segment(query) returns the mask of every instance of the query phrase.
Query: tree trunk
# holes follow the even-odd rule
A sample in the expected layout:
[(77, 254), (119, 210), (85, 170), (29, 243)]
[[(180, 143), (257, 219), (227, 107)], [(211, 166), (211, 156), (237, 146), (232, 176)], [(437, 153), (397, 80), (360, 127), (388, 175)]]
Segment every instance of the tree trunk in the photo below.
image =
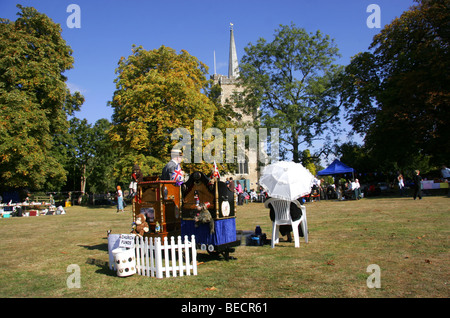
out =
[(81, 191), (84, 195), (85, 192), (86, 186), (86, 164), (83, 164), (82, 168), (81, 181)]
[(295, 163), (299, 163), (300, 162), (299, 153), (299, 147), (298, 134), (295, 132), (294, 131), (292, 135), (293, 155), (293, 160)]

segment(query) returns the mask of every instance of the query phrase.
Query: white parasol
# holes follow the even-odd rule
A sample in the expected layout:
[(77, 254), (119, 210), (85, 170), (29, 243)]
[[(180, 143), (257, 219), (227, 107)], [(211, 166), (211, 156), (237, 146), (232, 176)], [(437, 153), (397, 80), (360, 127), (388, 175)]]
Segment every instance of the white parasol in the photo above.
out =
[(310, 193), (311, 191), (312, 183), (314, 178), (310, 171), (298, 163), (283, 161), (278, 161), (278, 162), (268, 165), (264, 170), (259, 182), (267, 191), (269, 196), (275, 198), (287, 200), (294, 200)]

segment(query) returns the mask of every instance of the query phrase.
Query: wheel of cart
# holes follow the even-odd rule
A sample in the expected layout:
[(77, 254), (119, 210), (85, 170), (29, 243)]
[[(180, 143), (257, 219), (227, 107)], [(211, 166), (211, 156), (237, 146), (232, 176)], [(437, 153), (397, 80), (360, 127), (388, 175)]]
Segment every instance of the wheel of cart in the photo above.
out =
[(197, 244), (197, 248), (203, 251), (207, 251), (208, 254), (215, 257), (224, 256), (225, 260), (234, 259), (234, 257), (230, 256), (230, 253), (233, 253), (235, 250), (234, 246), (238, 246), (240, 245), (240, 241), (236, 241), (234, 242), (228, 243), (216, 246), (211, 244), (207, 245), (203, 243), (201, 244)]

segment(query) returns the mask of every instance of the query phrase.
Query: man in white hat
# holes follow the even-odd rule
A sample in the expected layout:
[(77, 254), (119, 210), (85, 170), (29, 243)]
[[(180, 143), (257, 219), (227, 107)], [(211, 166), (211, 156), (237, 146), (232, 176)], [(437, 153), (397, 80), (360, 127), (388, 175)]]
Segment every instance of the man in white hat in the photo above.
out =
[(172, 180), (172, 175), (173, 175), (176, 169), (181, 170), (180, 165), (183, 159), (183, 157), (182, 150), (177, 149), (173, 149), (171, 152), (171, 161), (168, 162), (163, 169), (162, 172), (161, 180)]

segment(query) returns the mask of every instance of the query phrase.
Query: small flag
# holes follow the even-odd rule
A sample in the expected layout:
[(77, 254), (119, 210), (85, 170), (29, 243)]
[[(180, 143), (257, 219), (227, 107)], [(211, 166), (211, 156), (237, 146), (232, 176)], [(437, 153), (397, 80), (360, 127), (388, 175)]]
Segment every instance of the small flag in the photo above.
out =
[(214, 170), (213, 177), (215, 177), (220, 178), (220, 174), (217, 166), (215, 160), (214, 162)]
[(174, 181), (178, 182), (182, 181), (183, 173), (181, 169), (181, 167), (179, 164), (176, 169), (174, 171), (171, 176), (171, 180), (175, 180)]

